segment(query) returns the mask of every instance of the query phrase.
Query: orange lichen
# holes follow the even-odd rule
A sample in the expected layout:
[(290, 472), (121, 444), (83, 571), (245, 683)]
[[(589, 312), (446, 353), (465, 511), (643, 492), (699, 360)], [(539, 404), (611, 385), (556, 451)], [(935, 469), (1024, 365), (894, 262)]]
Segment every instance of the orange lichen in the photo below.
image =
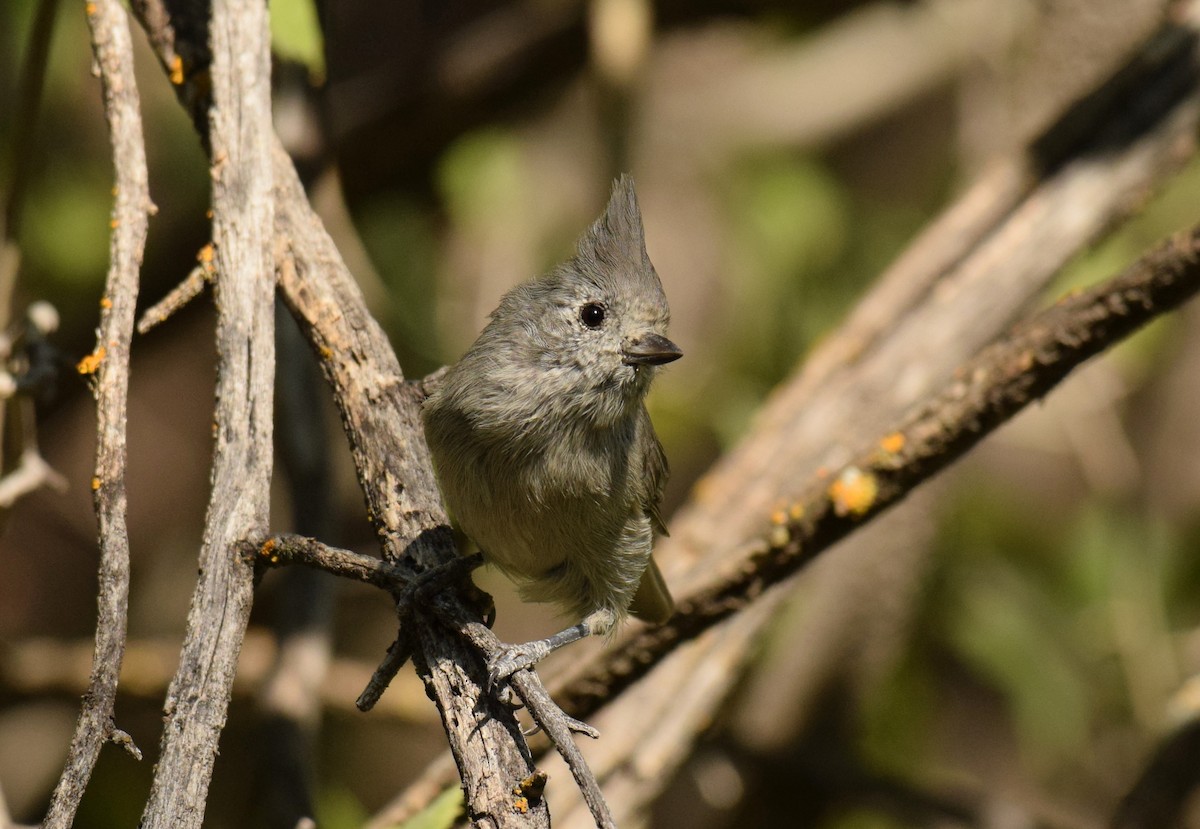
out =
[(549, 776), (544, 772), (536, 771), (520, 781), (512, 788), (512, 792), (516, 797), (513, 803), (513, 810), (525, 815), (529, 809), (529, 798), (540, 799), (544, 791)]
[(208, 243), (201, 248), (197, 255), (197, 260), (203, 264), (208, 264), (212, 262), (214, 257), (214, 249), (212, 243)]
[(91, 487), (93, 491), (98, 491), (101, 486), (101, 480), (99, 476), (94, 476), (91, 480)]
[(106, 354), (106, 350), (104, 346), (99, 346), (90, 354), (85, 356), (78, 362), (76, 367), (78, 372), (83, 375), (88, 375), (96, 372), (105, 358)]
[(94, 2), (86, 2), (85, 5), (85, 13), (89, 16), (94, 16), (98, 8)]
[(267, 559), (272, 564), (277, 564), (279, 561), (279, 556), (275, 552), (275, 548), (277, 544), (275, 539), (269, 539), (263, 543), (259, 549), (259, 555)]
[(788, 514), (790, 519), (795, 522), (801, 521), (805, 514), (805, 506), (800, 502), (794, 502), (788, 509)]
[(109, 309), (113, 307), (113, 302), (107, 297), (101, 297), (99, 305), (103, 309)]
[(875, 503), (878, 493), (878, 481), (874, 475), (852, 466), (843, 470), (827, 491), (832, 502), (835, 513), (840, 516), (854, 515), (860, 516), (866, 513)]
[(894, 432), (884, 437), (880, 442), (880, 446), (886, 453), (895, 454), (901, 451), (906, 444), (906, 439), (905, 435), (899, 432)]
[(169, 77), (172, 84), (178, 86), (184, 84), (184, 72), (182, 59), (178, 54), (171, 57)]

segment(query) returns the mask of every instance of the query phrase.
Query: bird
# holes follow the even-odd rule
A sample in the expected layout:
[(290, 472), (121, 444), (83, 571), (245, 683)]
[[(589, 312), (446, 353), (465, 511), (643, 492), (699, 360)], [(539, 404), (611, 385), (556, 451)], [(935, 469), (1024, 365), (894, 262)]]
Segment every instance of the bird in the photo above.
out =
[(572, 258), (506, 292), (477, 339), (423, 404), (422, 419), (436, 477), (449, 513), (484, 556), (517, 584), (522, 600), (555, 604), (574, 624), (545, 639), (505, 647), (489, 661), (489, 680), (499, 683), (565, 645), (591, 635), (609, 635), (631, 615), (652, 623), (665, 623), (675, 608), (669, 589), (651, 554), (655, 533), (666, 534), (660, 508), (669, 466), (644, 402), (658, 367), (682, 357), (682, 350), (665, 335), (671, 314), (662, 284), (647, 254), (641, 215), (632, 178), (624, 174), (615, 181), (604, 213), (581, 235)]

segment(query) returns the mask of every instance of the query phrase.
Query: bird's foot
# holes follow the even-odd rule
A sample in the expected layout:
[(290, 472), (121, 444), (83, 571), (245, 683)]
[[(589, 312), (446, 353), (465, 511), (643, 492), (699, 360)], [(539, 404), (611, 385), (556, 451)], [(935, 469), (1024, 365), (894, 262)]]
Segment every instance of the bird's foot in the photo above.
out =
[(506, 683), (512, 675), (521, 670), (532, 667), (549, 655), (555, 648), (550, 638), (519, 644), (504, 645), (489, 658), (487, 665), (489, 687), (494, 690)]
[(483, 564), (483, 556), (477, 553), (471, 555), (458, 557), (421, 572), (398, 599), (400, 614), (410, 613), (416, 608), (437, 608), (432, 598), (456, 583), (461, 585), (460, 595), (472, 606), (479, 611), (488, 627), (494, 622), (495, 607), (491, 596), (468, 580), (469, 575)]

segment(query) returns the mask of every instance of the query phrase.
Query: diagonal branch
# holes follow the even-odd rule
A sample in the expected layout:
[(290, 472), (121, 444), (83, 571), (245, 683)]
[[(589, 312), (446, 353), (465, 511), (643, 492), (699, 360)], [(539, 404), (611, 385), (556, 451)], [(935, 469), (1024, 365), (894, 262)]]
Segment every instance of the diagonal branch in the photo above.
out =
[(1199, 226), (1161, 243), (1118, 276), (1099, 286), (1071, 296), (1028, 318), (958, 370), (945, 388), (920, 406), (874, 446), (847, 463), (835, 477), (818, 475), (802, 498), (778, 508), (773, 526), (764, 530), (712, 583), (679, 600), (677, 615), (664, 627), (643, 629), (622, 648), (624, 671), (580, 676), (559, 699), (566, 710), (584, 716), (636, 680), (674, 648), (748, 606), (756, 598), (803, 567), (861, 525), (904, 498), (908, 493), (955, 461), (1020, 410), (1046, 394), (1075, 368), (1163, 313), (1173, 310), (1200, 290), (1200, 230)]
[[(392, 562), (406, 560), (423, 569), (435, 568), (457, 555), (433, 476), (417, 413), (423, 393), (416, 385), (403, 382), (398, 362), (378, 324), (368, 314), (360, 292), (320, 222), (310, 208), (290, 160), (280, 145), (275, 148), (278, 238), (290, 240), (290, 248), (280, 261), (280, 292), (316, 350), (342, 416), (370, 516), (377, 529), (386, 558)], [(445, 611), (455, 620), (448, 626), (414, 616), (415, 628), (392, 648), (399, 653), (414, 645), (413, 660), (441, 714), (464, 785), (469, 813), (479, 821), (486, 815), (499, 826), (548, 824), (549, 816), (542, 800), (529, 801), (525, 813), (512, 808), (513, 787), (534, 773), (531, 758), (513, 713), (486, 693), (482, 662), (468, 643), (449, 628), (462, 629), (478, 618), (452, 597)]]
[(95, 475), (92, 481), (100, 547), (98, 614), (91, 678), (63, 773), (55, 789), (43, 826), (70, 827), (104, 741), (120, 736), (112, 722), (117, 686), (125, 645), (129, 582), (129, 545), (126, 524), (126, 430), (130, 343), (149, 213), (153, 210), (148, 191), (148, 177), (138, 91), (134, 75), (133, 51), (127, 14), (117, 0), (96, 0), (87, 7), (93, 51), (100, 70), (105, 110), (112, 144), (115, 180), (109, 272), (101, 307), (97, 351), (106, 355), (95, 374), (98, 425)]
[(200, 562), (200, 574), (189, 615), (180, 662), (164, 705), (166, 721), (158, 764), (141, 825), (145, 827), (200, 827), (212, 769), (229, 702), (233, 679), (253, 597), (253, 570), (239, 553), (241, 539), (266, 536), (272, 461), (272, 410), (274, 371), (273, 203), (271, 153), (270, 49), (266, 4), (257, 0), (214, 0), (211, 17), (211, 105), (208, 110), (213, 186), (213, 240), (215, 249), (218, 369), (212, 489)]
[[(671, 522), (672, 536), (658, 545), (666, 575), (678, 594), (693, 595), (710, 587), (732, 560), (741, 564), (781, 500), (802, 494), (819, 467), (842, 468), (852, 460), (848, 451), (892, 430), (905, 410), (934, 395), (944, 378), (1001, 332), (1069, 259), (1129, 214), (1193, 153), (1200, 109), (1196, 50), (1200, 3), (1188, 3), (1109, 81), (1070, 111), (1025, 154), (984, 179), (910, 245), (850, 318), (765, 404), (752, 431), (698, 483), (694, 497)], [(575, 673), (570, 688), (556, 694), (573, 716), (587, 717), (606, 695), (645, 673), (658, 657), (630, 643), (647, 635), (639, 628)], [(657, 676), (655, 686), (660, 692), (688, 681), (707, 644), (674, 661), (670, 680)], [(760, 626), (747, 622), (738, 638), (744, 645)], [(691, 721), (701, 724), (708, 716), (698, 704)]]

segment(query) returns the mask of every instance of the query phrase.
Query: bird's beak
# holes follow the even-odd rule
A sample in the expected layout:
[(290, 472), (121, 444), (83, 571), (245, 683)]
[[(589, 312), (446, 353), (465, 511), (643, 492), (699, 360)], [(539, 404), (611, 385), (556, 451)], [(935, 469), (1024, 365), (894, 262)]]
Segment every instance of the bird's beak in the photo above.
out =
[(682, 352), (679, 347), (665, 337), (652, 333), (642, 335), (624, 347), (622, 351), (623, 363), (630, 366), (647, 365), (659, 365), (671, 362), (683, 356)]

